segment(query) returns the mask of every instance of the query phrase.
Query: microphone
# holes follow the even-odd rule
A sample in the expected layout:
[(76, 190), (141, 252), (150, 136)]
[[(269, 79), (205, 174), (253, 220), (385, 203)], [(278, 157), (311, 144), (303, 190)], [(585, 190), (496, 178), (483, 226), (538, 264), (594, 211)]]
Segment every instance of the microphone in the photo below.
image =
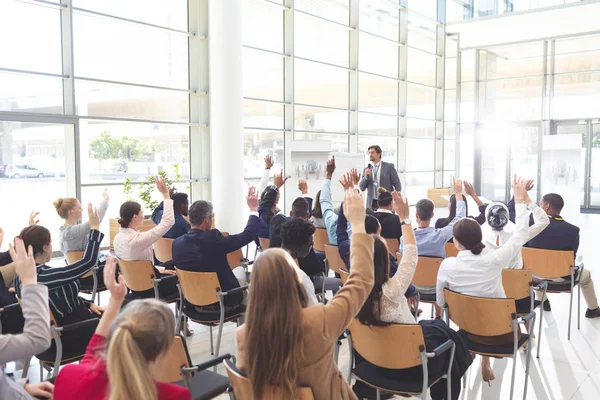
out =
[(372, 170), (373, 169), (373, 165), (370, 163), (369, 163), (367, 168)]

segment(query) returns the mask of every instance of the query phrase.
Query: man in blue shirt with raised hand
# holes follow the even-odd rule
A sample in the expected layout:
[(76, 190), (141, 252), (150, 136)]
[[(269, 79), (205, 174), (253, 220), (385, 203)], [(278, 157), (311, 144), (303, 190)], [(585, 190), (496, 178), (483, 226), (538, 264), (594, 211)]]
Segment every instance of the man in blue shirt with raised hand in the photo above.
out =
[[(170, 191), (171, 198), (173, 201), (174, 212), (175, 218), (175, 222), (171, 229), (163, 236), (164, 238), (175, 239), (187, 233), (190, 229), (190, 224), (183, 216), (188, 216), (189, 202), (187, 193), (173, 193), (174, 189), (173, 187)], [(153, 212), (151, 218), (154, 223), (158, 225), (161, 221), (164, 210), (163, 202), (161, 202), (157, 208)]]

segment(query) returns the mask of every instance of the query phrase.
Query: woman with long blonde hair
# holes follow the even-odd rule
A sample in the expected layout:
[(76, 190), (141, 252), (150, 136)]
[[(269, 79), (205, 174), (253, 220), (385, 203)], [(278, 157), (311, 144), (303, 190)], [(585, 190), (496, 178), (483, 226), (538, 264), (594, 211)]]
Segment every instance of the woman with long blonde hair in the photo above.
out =
[(54, 399), (123, 400), (191, 400), (191, 395), (187, 389), (177, 385), (155, 382), (151, 370), (151, 365), (159, 362), (169, 349), (173, 341), (174, 333), (174, 317), (167, 304), (155, 299), (136, 300), (127, 305), (119, 314), (127, 290), (123, 277), (119, 275), (119, 281), (115, 282), (116, 260), (108, 257), (104, 273), (106, 285), (111, 294), (109, 303), (88, 346), (85, 356), (79, 365), (71, 364), (62, 368), (55, 382)]
[(366, 234), (364, 226), (365, 210), (362, 197), (352, 189), (346, 192), (343, 212), (352, 224), (353, 232), (351, 243), (351, 272), (347, 281), (327, 305), (319, 304), (307, 307), (306, 294), (293, 266), (294, 261), (288, 253), (277, 249), (270, 249), (261, 254), (254, 263), (253, 267), (246, 321), (237, 331), (237, 366), (247, 374), (252, 386), (254, 400), (263, 399), (274, 388), (283, 392), (283, 398), (295, 398), (296, 390), (300, 387), (309, 386), (317, 399), (356, 399), (348, 384), (342, 377), (335, 364), (333, 355), (336, 341), (362, 306), (373, 286), (373, 238)]

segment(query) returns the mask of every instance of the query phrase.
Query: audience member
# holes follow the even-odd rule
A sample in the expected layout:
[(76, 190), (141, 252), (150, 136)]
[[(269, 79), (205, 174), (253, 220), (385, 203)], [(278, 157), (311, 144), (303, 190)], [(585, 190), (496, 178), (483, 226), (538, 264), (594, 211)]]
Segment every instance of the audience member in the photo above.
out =
[(10, 254), (21, 283), (22, 307), (25, 323), (22, 333), (15, 335), (0, 334), (0, 399), (12, 399), (51, 398), (54, 388), (51, 382), (43, 382), (36, 384), (29, 384), (26, 379), (21, 382), (16, 382), (4, 374), (5, 364), (12, 361), (28, 358), (41, 353), (50, 347), (51, 337), (49, 322), (50, 318), (48, 308), (48, 286), (37, 284), (36, 267), (33, 249), (30, 244), (26, 252), (22, 239), (16, 238), (14, 247), (10, 244)]
[(271, 155), (266, 155), (264, 159), (265, 165), (265, 171), (263, 172), (263, 176), (262, 176), (257, 189), (257, 193), (259, 198), (261, 197), (265, 189), (267, 188), (269, 179), (270, 171), (274, 164), (274, 163), (273, 159)]
[(402, 234), (402, 224), (399, 216), (394, 213), (394, 206), (392, 194), (383, 188), (379, 188), (379, 195), (377, 202), (378, 208), (375, 215), (381, 225), (381, 237), (388, 239), (398, 239), (399, 241)]
[(382, 161), (382, 148), (377, 145), (373, 145), (368, 148), (370, 163), (364, 172), (359, 184), (360, 190), (363, 191), (367, 190), (367, 203), (368, 207), (377, 208), (376, 200), (378, 196), (378, 189), (381, 187), (391, 192), (392, 190), (401, 191), (401, 183), (397, 172), (393, 164)]
[[(176, 239), (173, 244), (173, 263), (181, 270), (197, 272), (216, 272), (222, 290), (227, 291), (247, 284), (246, 272), (244, 268), (240, 266), (231, 271), (227, 258), (227, 254), (243, 247), (255, 239), (260, 228), (260, 221), (258, 217), (258, 203), (257, 192), (254, 187), (250, 187), (246, 198), (246, 202), (250, 210), (250, 216), (244, 231), (238, 234), (225, 236), (217, 229), (211, 229), (214, 216), (212, 203), (201, 200), (195, 201), (190, 208), (189, 215), (192, 228), (187, 234)], [(243, 300), (243, 294), (237, 294), (225, 297), (225, 306), (232, 307), (239, 305)], [(218, 307), (218, 302), (208, 307), (209, 308)]]
[[(174, 225), (174, 213), (173, 202), (170, 198), (169, 190), (162, 178), (156, 176), (155, 181), (157, 190), (163, 195), (164, 211), (160, 223), (148, 231), (141, 232), (137, 229), (144, 223), (144, 211), (139, 203), (131, 201), (126, 202), (121, 205), (119, 222), (121, 229), (114, 239), (114, 249), (116, 256), (120, 259), (128, 261), (149, 261), (154, 264), (153, 244), (161, 238)], [(160, 298), (168, 298), (178, 293), (177, 286), (177, 279), (173, 270), (168, 270), (160, 266), (154, 266), (156, 277), (161, 278), (158, 286)], [(150, 289), (142, 292), (133, 292), (127, 297), (134, 298), (141, 298), (154, 297), (154, 290)]]
[(347, 217), (354, 226), (352, 238), (351, 272), (346, 283), (327, 305), (318, 304), (307, 308), (307, 296), (292, 265), (293, 261), (289, 253), (270, 249), (261, 254), (254, 263), (246, 321), (237, 331), (237, 366), (248, 375), (256, 399), (261, 399), (267, 386), (277, 386), (284, 390), (286, 398), (294, 398), (297, 388), (300, 384), (311, 387), (314, 397), (319, 399), (354, 398), (348, 384), (335, 365), (333, 354), (336, 341), (362, 306), (373, 286), (373, 239), (364, 233), (363, 223), (365, 214), (363, 199), (353, 191), (348, 191), (345, 200)]
[(316, 195), (315, 200), (313, 204), (312, 215), (310, 219), (310, 220), (316, 228), (321, 228), (325, 229), (326, 227), (323, 217), (322, 210), (320, 202), (321, 191), (318, 191)]
[[(164, 234), (163, 238), (175, 239), (187, 233), (190, 228), (190, 224), (184, 217), (188, 216), (189, 202), (187, 193), (178, 192), (174, 194), (174, 188), (169, 191), (170, 197), (172, 200), (174, 212), (174, 225)], [(164, 202), (161, 202), (153, 212), (151, 218), (156, 225), (159, 225), (162, 219), (164, 212)]]
[[(474, 219), (481, 225), (485, 223), (485, 216), (486, 206), (483, 202), (477, 195), (471, 183), (464, 181), (464, 189), (465, 193), (471, 197), (475, 202), (478, 206), (479, 211), (479, 215), (472, 217)], [(457, 206), (456, 195), (452, 194), (450, 197), (448, 206), (449, 208), (449, 216), (446, 218), (441, 218), (437, 220), (436, 219), (435, 228), (440, 229), (445, 227), (449, 225), (454, 219), (456, 215), (456, 210)], [(465, 201), (465, 215), (469, 215), (468, 208), (468, 203), (469, 202)], [(448, 241), (452, 243), (452, 238)]]
[(172, 400), (191, 400), (190, 391), (182, 386), (154, 381), (151, 369), (152, 364), (159, 363), (169, 350), (173, 341), (174, 323), (173, 315), (167, 304), (154, 299), (139, 300), (129, 303), (119, 315), (127, 290), (122, 274), (115, 282), (116, 263), (113, 257), (107, 259), (104, 275), (107, 288), (111, 295), (108, 305), (87, 348), (86, 354), (79, 364), (71, 364), (62, 368), (56, 380), (54, 395), (56, 399), (118, 400), (125, 399)]

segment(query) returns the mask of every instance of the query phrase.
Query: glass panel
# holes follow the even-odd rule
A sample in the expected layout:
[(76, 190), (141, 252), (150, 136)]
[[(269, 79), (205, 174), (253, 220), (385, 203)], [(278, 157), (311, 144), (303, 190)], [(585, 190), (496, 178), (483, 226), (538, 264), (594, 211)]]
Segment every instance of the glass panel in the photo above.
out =
[(188, 13), (188, 5), (186, 0), (172, 0), (167, 3), (161, 0), (104, 0), (100, 1), (94, 0), (73, 0), (73, 6), (87, 9), (103, 13), (122, 17), (134, 20), (141, 21), (156, 25), (164, 26), (180, 30), (187, 30), (188, 23), (187, 19)]
[(57, 248), (59, 241), (59, 227), (64, 223), (56, 213), (53, 202), (60, 197), (67, 197), (68, 184), (65, 178), (66, 166), (66, 151), (73, 151), (64, 147), (71, 141), (75, 131), (72, 125), (4, 121), (0, 121), (0, 175), (5, 179), (0, 179), (0, 189), (5, 195), (0, 197), (0, 205), (4, 208), (2, 227), (4, 231), (5, 244), (13, 240), (27, 224), (30, 211), (40, 211), (40, 224), (49, 229)]
[(314, 107), (300, 106), (296, 106), (294, 115), (295, 119), (295, 129), (303, 131), (330, 132), (348, 133), (349, 119), (349, 112), (345, 111)]
[(243, 91), (244, 97), (250, 97), (281, 101), (284, 99), (284, 60), (282, 56), (275, 55), (249, 49), (243, 49)]
[(597, 35), (593, 36), (583, 36), (578, 38), (564, 39), (555, 41), (555, 55), (566, 54), (580, 52), (586, 52), (600, 49), (600, 36)]
[(407, 51), (407, 80), (411, 82), (419, 83), (430, 86), (436, 86), (436, 62), (437, 56), (415, 49), (409, 47)]
[(44, 76), (40, 76), (6, 73), (0, 72), (0, 110), (5, 111), (21, 111), (35, 113), (42, 113), (63, 114), (63, 83), (62, 78), (52, 78)]
[(398, 78), (398, 54), (399, 48), (397, 44), (376, 37), (365, 33), (359, 32), (359, 62), (360, 70), (374, 73), (394, 78)]
[(164, 121), (189, 122), (189, 94), (185, 92), (130, 86), (109, 84), (76, 80), (75, 85), (75, 96), (78, 115), (87, 116), (96, 116)]
[[(581, 135), (582, 141), (579, 167), (575, 166), (567, 167), (567, 171), (571, 170), (573, 174), (571, 178), (579, 179), (580, 190), (579, 191), (580, 206), (584, 206), (585, 202), (585, 173), (578, 177), (577, 172), (580, 171), (585, 171), (586, 156), (587, 150), (587, 121), (579, 121), (582, 122), (578, 124), (562, 125), (556, 126), (556, 134), (577, 134)], [(558, 178), (568, 179), (569, 177), (565, 171), (564, 166), (557, 165), (557, 170), (555, 170), (553, 175), (550, 175), (550, 182), (544, 180), (541, 182), (543, 192), (549, 192), (544, 187), (548, 186), (553, 187), (560, 182)], [(563, 193), (563, 197), (568, 197), (571, 192)], [(543, 162), (547, 162), (547, 160), (543, 158)], [(542, 177), (548, 179), (547, 175)], [(552, 192), (556, 192), (558, 190), (552, 190)], [(561, 174), (561, 168), (564, 172)], [(555, 182), (551, 182), (553, 178)]]
[(435, 119), (435, 111), (436, 89), (417, 85), (407, 84), (407, 116), (428, 119)]
[(80, 163), (81, 179), (83, 183), (124, 182), (126, 177), (135, 182), (140, 182), (164, 169), (172, 178), (176, 175), (173, 165), (177, 163), (182, 179), (190, 179), (189, 127), (183, 126), (132, 122), (110, 121), (80, 120), (80, 142), (81, 158)]
[(584, 53), (579, 53), (555, 55), (555, 73), (574, 72), (579, 72), (593, 70), (600, 70), (600, 49), (595, 51), (591, 51)]
[(61, 30), (60, 21), (60, 10), (19, 1), (6, 0), (0, 2), (0, 55), (0, 67), (58, 74), (62, 74)]
[(324, 134), (316, 133), (296, 132), (294, 135), (296, 140), (322, 140), (331, 142), (331, 148), (333, 152), (348, 152), (348, 136), (346, 135)]
[(552, 110), (552, 118), (559, 119), (595, 117), (600, 117), (600, 109), (597, 104), (600, 104), (600, 72), (591, 73), (559, 75), (555, 76), (555, 83)]
[(480, 80), (486, 80), (526, 76), (543, 75), (543, 43), (533, 43), (523, 45), (499, 47), (486, 51), (480, 51)]
[(455, 178), (455, 171), (451, 170), (444, 170), (443, 173), (443, 179), (442, 186), (445, 187), (452, 187), (452, 180), (454, 176)]
[(359, 110), (364, 111), (368, 111), (388, 114), (397, 115), (398, 111), (398, 82), (394, 80), (388, 79), (365, 73), (359, 73)]
[(455, 137), (450, 139), (445, 139), (443, 143), (443, 167), (444, 171), (449, 171), (447, 170), (453, 171), (455, 167), (455, 161), (456, 141)]
[(417, 119), (407, 118), (406, 121), (406, 137), (435, 138), (435, 121), (430, 121)]
[(456, 77), (457, 68), (456, 70), (457, 62), (457, 58), (446, 58), (445, 63), (445, 83), (444, 87), (447, 89), (456, 89), (456, 82), (457, 76)]
[(448, 139), (450, 138), (454, 139), (456, 136), (456, 130), (457, 124), (453, 121), (449, 122), (445, 122), (444, 125), (444, 138)]
[[(515, 174), (529, 179), (533, 179), (537, 181), (538, 163), (539, 126), (518, 126), (513, 129), (507, 130), (509, 134), (507, 142), (511, 144), (511, 176)], [(537, 201), (537, 190), (532, 190), (529, 193), (533, 201)]]
[(408, 5), (408, 9), (419, 13), (420, 14), (432, 19), (437, 20), (437, 0), (409, 0)]
[(399, 39), (399, 9), (390, 4), (380, 0), (361, 0), (359, 3), (360, 6), (359, 21), (360, 30), (370, 32), (383, 37), (396, 41)]
[(359, 134), (358, 141), (357, 151), (365, 155), (365, 166), (369, 163), (368, 147), (375, 145), (379, 145), (382, 149), (382, 161), (393, 163), (396, 167), (397, 163), (397, 158), (398, 142), (396, 137), (360, 136)]
[(461, 124), (459, 128), (460, 132), (459, 169), (460, 167), (459, 175), (461, 179), (473, 182), (474, 170), (474, 126), (471, 124)]
[[(305, 11), (314, 15), (317, 15), (323, 18), (343, 24), (348, 25), (349, 23), (349, 0), (295, 0), (294, 4), (294, 8), (300, 10)], [(296, 13), (296, 16), (300, 13)]]
[(458, 49), (458, 45), (457, 40), (455, 36), (446, 36), (446, 43), (445, 52), (446, 58), (455, 58), (457, 55)]
[(244, 116), (243, 127), (256, 127), (274, 129), (284, 129), (284, 108), (283, 104), (268, 102), (244, 100), (243, 106)]
[(358, 115), (358, 128), (359, 134), (374, 135), (397, 136), (397, 130), (398, 118), (394, 116), (387, 116), (374, 114), (360, 113)]
[(435, 54), (437, 50), (437, 24), (419, 16), (417, 14), (409, 12), (408, 17), (408, 44), (409, 46), (418, 48)]
[(349, 63), (349, 30), (301, 13), (296, 13), (294, 23), (295, 30), (294, 35), (295, 46), (294, 51), (297, 56), (347, 67)]
[(473, 50), (461, 51), (461, 82), (469, 82), (475, 80), (475, 51)]
[(265, 155), (271, 155), (275, 164), (272, 169), (274, 171), (280, 171), (284, 163), (284, 133), (280, 131), (262, 131), (244, 130), (244, 173), (246, 183), (258, 184), (265, 170), (264, 159)]
[(429, 171), (434, 169), (435, 149), (435, 140), (431, 139), (422, 139), (406, 138), (406, 171)]
[(475, 86), (474, 82), (461, 84), (461, 91), (460, 114), (460, 118), (461, 122), (474, 122), (474, 98)]
[(411, 200), (409, 200), (411, 204), (415, 204), (418, 200), (422, 199), (427, 198), (429, 188), (434, 188), (434, 182), (435, 174), (432, 172), (414, 172), (412, 173), (406, 173), (406, 181), (403, 186), (405, 194), (405, 196)]
[(448, 121), (452, 121), (456, 120), (456, 90), (446, 90), (444, 96), (444, 120)]
[(599, 124), (592, 125), (593, 132), (591, 154), (590, 189), (590, 206), (596, 207), (600, 206), (600, 125)]
[(74, 59), (75, 76), (145, 84), (184, 89), (188, 89), (188, 37), (162, 30), (74, 12), (73, 17)]
[(489, 200), (496, 201), (504, 201), (506, 193), (506, 184), (507, 150), (508, 141), (498, 140), (498, 138), (506, 134), (505, 128), (500, 128), (496, 126), (487, 125), (483, 125), (479, 128), (482, 140), (482, 191), (481, 195)]
[(283, 10), (277, 8), (264, 3), (248, 0), (244, 0), (243, 5), (243, 44), (282, 53), (284, 49), (284, 32), (283, 34), (284, 19)]
[(343, 69), (320, 64), (303, 60), (295, 59), (295, 101), (298, 103), (334, 107), (348, 109), (348, 92), (349, 72)]
[(529, 120), (537, 120), (541, 118), (542, 104), (541, 94), (542, 90), (542, 81), (543, 77), (533, 77), (529, 78), (521, 78), (482, 82), (480, 84), (480, 97), (483, 103), (480, 109), (480, 115), (486, 120), (508, 121)]

